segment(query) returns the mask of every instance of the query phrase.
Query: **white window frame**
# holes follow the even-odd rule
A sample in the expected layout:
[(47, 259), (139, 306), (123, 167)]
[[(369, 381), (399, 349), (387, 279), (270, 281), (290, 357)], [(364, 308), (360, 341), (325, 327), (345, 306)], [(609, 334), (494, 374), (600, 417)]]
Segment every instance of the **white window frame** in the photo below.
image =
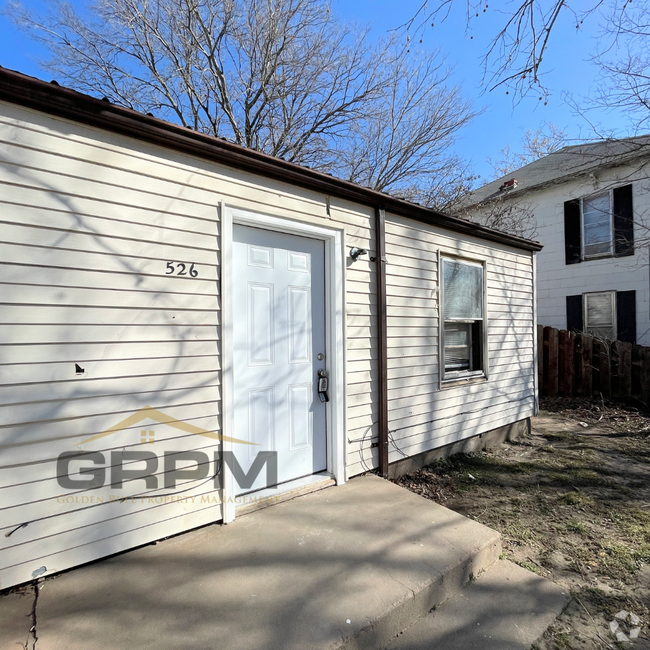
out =
[[(438, 251), (439, 323), (439, 367), (440, 387), (451, 386), (472, 381), (484, 381), (488, 379), (488, 311), (487, 288), (487, 267), (485, 259), (462, 257), (442, 251)], [(482, 320), (481, 361), (481, 369), (475, 370), (445, 371), (445, 330), (443, 265), (445, 260), (449, 260), (480, 267), (483, 275), (482, 310), (482, 319), (469, 320), (465, 319), (447, 319), (451, 322), (472, 323)]]
[(613, 331), (611, 340), (616, 342), (618, 330), (617, 315), (617, 293), (614, 289), (610, 291), (592, 292), (587, 292), (582, 294), (583, 322), (583, 331), (590, 336), (595, 336), (589, 332), (587, 301), (589, 296), (600, 296), (605, 295), (610, 297), (612, 306), (612, 317)]
[[(580, 214), (581, 236), (581, 260), (587, 260), (605, 258), (614, 256), (614, 244), (615, 236), (614, 232), (613, 207), (613, 190), (611, 189), (604, 192), (600, 192), (580, 199)], [(609, 251), (604, 253), (591, 254), (587, 255), (585, 252), (585, 230), (584, 207), (584, 202), (606, 194), (609, 198), (609, 215), (610, 237), (610, 244)]]

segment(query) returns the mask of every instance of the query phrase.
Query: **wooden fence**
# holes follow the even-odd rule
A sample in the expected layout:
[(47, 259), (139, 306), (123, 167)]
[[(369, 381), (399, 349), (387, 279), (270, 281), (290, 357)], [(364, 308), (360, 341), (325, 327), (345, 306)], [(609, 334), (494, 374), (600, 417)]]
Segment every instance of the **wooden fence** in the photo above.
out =
[(550, 397), (561, 396), (604, 397), (635, 397), (650, 406), (650, 348), (619, 341), (609, 342), (584, 334), (578, 334), (539, 325), (538, 330), (538, 374), (540, 395)]

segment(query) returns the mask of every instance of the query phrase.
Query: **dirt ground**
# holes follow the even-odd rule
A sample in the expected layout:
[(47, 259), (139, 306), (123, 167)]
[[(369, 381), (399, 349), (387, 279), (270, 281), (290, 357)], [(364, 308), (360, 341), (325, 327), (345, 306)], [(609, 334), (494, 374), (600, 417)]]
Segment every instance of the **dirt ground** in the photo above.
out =
[[(541, 414), (533, 421), (532, 434), (518, 442), (480, 453), (453, 457), (399, 479), (398, 484), (502, 532), (504, 557), (565, 587), (574, 595), (570, 605), (534, 647), (543, 650), (626, 648), (650, 650), (650, 416), (630, 407), (612, 403), (560, 398), (543, 401)], [(620, 643), (610, 632), (609, 623), (622, 610), (636, 614), (642, 621), (638, 626), (620, 620), (618, 631), (627, 632), (640, 625), (640, 637), (634, 641)]]

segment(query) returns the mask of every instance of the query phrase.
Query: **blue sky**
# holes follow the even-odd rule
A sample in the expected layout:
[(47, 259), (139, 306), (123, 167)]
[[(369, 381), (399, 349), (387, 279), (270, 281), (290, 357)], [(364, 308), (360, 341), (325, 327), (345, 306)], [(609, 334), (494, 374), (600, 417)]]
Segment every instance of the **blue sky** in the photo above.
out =
[[(570, 91), (576, 98), (589, 94), (597, 72), (596, 67), (588, 61), (598, 30), (598, 22), (587, 23), (579, 32), (567, 21), (554, 32), (548, 57), (546, 83), (552, 93), (546, 106), (537, 99), (526, 99), (513, 106), (512, 95), (506, 95), (504, 90), (483, 94), (481, 86), (481, 58), (490, 37), (503, 22), (503, 14), (491, 7), (472, 23), (471, 31), (467, 32), (465, 22), (465, 0), (457, 0), (448, 19), (425, 32), (422, 47), (440, 50), (454, 70), (453, 81), (461, 87), (465, 96), (473, 100), (476, 107), (485, 109), (463, 133), (456, 145), (457, 153), (472, 161), (475, 171), (487, 181), (494, 175), (487, 158), (498, 159), (502, 148), (509, 144), (514, 152), (520, 149), (522, 136), (529, 128), (533, 131), (550, 122), (565, 130), (570, 138), (588, 138), (591, 132), (589, 126), (582, 118), (575, 116), (563, 100), (563, 94)], [(408, 20), (422, 3), (417, 0), (332, 0), (334, 10), (351, 19), (370, 24), (378, 37)], [(6, 17), (0, 15), (0, 65), (48, 80), (51, 76), (37, 65), (36, 60), (43, 54), (38, 45), (25, 38)], [(594, 117), (604, 128), (617, 130), (620, 135), (626, 135), (624, 116), (604, 113)], [(26, 7), (41, 9), (44, 5), (43, 0), (24, 0)], [(84, 5), (81, 0), (70, 0), (73, 6)]]
[[(600, 27), (597, 20), (585, 24), (578, 31), (570, 19), (559, 23), (552, 35), (551, 46), (546, 58), (546, 74), (544, 82), (551, 92), (547, 105), (535, 98), (526, 99), (515, 105), (511, 95), (506, 95), (504, 89), (485, 94), (481, 88), (482, 74), (482, 58), (491, 39), (504, 24), (504, 13), (491, 8), (471, 22), (471, 30), (467, 31), (465, 11), (467, 6), (465, 0), (456, 0), (450, 15), (445, 21), (426, 31), (423, 40), (423, 46), (440, 49), (454, 69), (453, 80), (474, 103), (476, 107), (485, 109), (464, 132), (457, 142), (457, 152), (472, 160), (476, 171), (485, 179), (490, 180), (494, 173), (487, 161), (489, 157), (496, 161), (505, 146), (510, 145), (513, 151), (520, 151), (522, 137), (528, 129), (534, 131), (550, 122), (564, 130), (570, 139), (581, 139), (593, 137), (593, 130), (584, 119), (574, 114), (562, 97), (569, 92), (577, 99), (589, 95), (599, 69), (589, 61)], [(335, 6), (344, 14), (356, 20), (368, 20), (374, 23), (374, 29), (380, 33), (404, 23), (421, 6), (421, 0), (400, 0), (399, 4), (389, 0), (335, 0)], [(625, 118), (621, 115), (600, 112), (589, 117), (603, 129), (616, 131), (619, 136), (627, 135)]]

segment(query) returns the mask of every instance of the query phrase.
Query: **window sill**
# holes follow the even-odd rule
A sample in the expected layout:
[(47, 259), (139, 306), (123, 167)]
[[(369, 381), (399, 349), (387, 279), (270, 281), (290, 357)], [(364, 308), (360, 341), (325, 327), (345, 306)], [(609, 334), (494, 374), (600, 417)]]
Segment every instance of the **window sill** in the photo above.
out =
[(480, 374), (475, 374), (456, 377), (452, 377), (441, 380), (440, 386), (441, 390), (448, 388), (452, 388), (467, 385), (477, 384), (487, 382), (488, 379), (482, 371)]
[(611, 259), (615, 258), (614, 253), (601, 253), (603, 254), (591, 255), (582, 257), (581, 262), (585, 262), (601, 260), (606, 259)]

